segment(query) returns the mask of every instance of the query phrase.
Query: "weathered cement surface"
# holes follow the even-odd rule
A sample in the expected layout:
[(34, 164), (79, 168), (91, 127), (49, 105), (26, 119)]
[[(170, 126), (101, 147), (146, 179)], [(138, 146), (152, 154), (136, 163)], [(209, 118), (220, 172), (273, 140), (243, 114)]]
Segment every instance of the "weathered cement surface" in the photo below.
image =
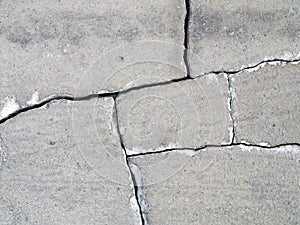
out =
[(236, 142), (267, 143), (270, 145), (276, 145), (286, 143), (300, 143), (300, 124), (296, 121), (300, 121), (300, 72), (300, 65), (294, 65), (290, 64), (283, 67), (278, 66), (276, 67), (269, 65), (255, 72), (251, 73), (246, 71), (233, 76), (232, 81), (232, 86), (235, 92), (234, 107), (234, 115), (236, 123)]
[[(0, 224), (136, 224), (135, 214), (130, 202), (133, 192), (121, 147), (113, 125), (111, 121), (113, 105), (113, 100), (109, 98), (81, 102), (71, 103), (64, 102), (51, 104), (49, 109), (41, 108), (27, 112), (7, 122), (0, 127), (2, 139), (1, 148), (5, 145), (8, 153), (6, 160), (0, 169)], [(72, 123), (72, 119), (78, 120)]]
[(210, 75), (193, 80), (189, 80), (162, 86), (152, 87), (130, 92), (120, 96), (117, 100), (117, 106), (120, 129), (124, 144), (129, 153), (147, 152), (157, 150), (175, 147), (188, 147), (195, 148), (203, 146), (207, 144), (221, 144), (230, 142), (230, 127), (232, 124), (229, 116), (228, 105), (229, 95), (226, 78), (212, 74)]
[[(242, 149), (236, 147), (231, 149), (221, 148), (210, 148), (206, 151), (197, 154), (193, 157), (175, 152), (137, 157), (132, 160), (140, 168), (144, 184), (153, 184), (142, 187), (145, 206), (144, 212), (147, 216), (149, 224), (218, 224), (222, 225), (227, 224), (297, 224), (300, 220), (299, 209), (300, 211), (299, 195), (300, 163), (299, 165), (300, 147), (294, 148), (294, 152), (286, 153), (284, 149), (266, 151), (261, 149)], [(174, 175), (164, 181), (155, 183), (160, 177), (164, 170), (160, 172), (154, 171), (147, 164), (152, 165), (171, 156), (178, 159), (169, 161), (169, 166), (175, 165), (179, 161), (190, 158), (189, 162)]]
[(300, 57), (300, 42), (299, 27), (300, 13), (299, 15), (300, 6), (298, 1), (288, 0), (279, 0), (275, 2), (255, 0), (254, 1), (242, 0), (229, 0), (213, 1), (191, 0), (191, 19), (189, 31), (191, 53), (198, 55), (196, 57), (191, 55), (191, 67), (193, 72), (193, 76), (212, 71), (216, 71), (223, 70), (227, 71), (240, 69), (244, 66), (254, 65), (266, 59), (283, 58), (287, 59), (292, 58)]
[[(243, 72), (233, 74), (228, 72), (276, 58), (287, 60), (300, 58), (299, 33), (300, 6), (297, 0), (255, 1), (237, 0), (205, 1), (197, 0), (131, 1), (40, 0), (24, 1), (0, 0), (0, 224), (71, 224), (136, 224), (140, 225), (157, 224), (271, 224), (299, 224), (300, 139), (299, 65), (290, 65), (279, 67), (252, 68), (253, 73)], [(80, 97), (101, 92), (110, 92), (99, 99), (94, 95), (70, 101), (52, 102), (36, 109), (27, 106), (26, 111), (7, 116), (21, 107), (32, 105), (37, 106), (39, 101), (49, 96), (71, 96)], [(228, 148), (232, 141), (250, 143), (254, 146), (288, 144), (280, 148), (268, 147), (257, 149), (243, 146)], [(195, 153), (194, 148), (201, 148), (203, 152)], [(219, 148), (203, 147), (216, 144)], [(189, 46), (188, 51), (184, 51), (183, 46)], [(213, 74), (209, 71), (220, 71)]]
[[(30, 100), (34, 91), (38, 91), (41, 99), (53, 94), (69, 94), (79, 96), (86, 95), (103, 90), (113, 91), (133, 86), (162, 81), (183, 76), (182, 73), (163, 73), (150, 76), (151, 70), (144, 73), (144, 69), (137, 65), (135, 70), (140, 70), (140, 76), (132, 78), (132, 74), (126, 73), (126, 67), (133, 67), (137, 60), (158, 60), (152, 63), (154, 67), (159, 67), (159, 62), (168, 63), (172, 62), (177, 67), (184, 69), (183, 57), (183, 50), (185, 5), (183, 1), (170, 0), (162, 2), (157, 0), (147, 4), (139, 0), (127, 1), (46, 1), (18, 1), (2, 0), (0, 4), (0, 44), (1, 48), (0, 57), (0, 75), (1, 79), (0, 94), (0, 102), (7, 96), (14, 96), (23, 107)], [(126, 44), (133, 43), (139, 41), (151, 41), (144, 43), (138, 43), (138, 50), (134, 51), (135, 45), (121, 48), (107, 53), (107, 51)], [(114, 83), (111, 82), (111, 76), (118, 77), (118, 81)], [(143, 46), (151, 50), (148, 55), (144, 50)], [(169, 46), (173, 44), (178, 45), (175, 49)], [(87, 83), (89, 89), (85, 88)], [(97, 71), (94, 73), (95, 66)]]

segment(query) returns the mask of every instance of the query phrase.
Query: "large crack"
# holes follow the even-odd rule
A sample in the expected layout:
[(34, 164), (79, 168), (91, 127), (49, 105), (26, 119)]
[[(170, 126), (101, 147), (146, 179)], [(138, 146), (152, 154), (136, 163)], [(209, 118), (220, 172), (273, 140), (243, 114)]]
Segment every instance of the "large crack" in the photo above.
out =
[(23, 107), (17, 110), (6, 117), (0, 119), (0, 125), (20, 114), (37, 108), (40, 108), (52, 102), (60, 100), (79, 101), (84, 101), (89, 100), (94, 98), (113, 97), (118, 96), (121, 94), (126, 94), (132, 91), (140, 90), (146, 88), (161, 86), (165, 86), (173, 83), (182, 82), (188, 80), (194, 80), (200, 77), (208, 76), (211, 74), (224, 74), (231, 75), (239, 73), (249, 69), (254, 69), (252, 68), (259, 67), (265, 63), (278, 63), (278, 62), (287, 64), (292, 63), (300, 63), (300, 59), (291, 60), (276, 59), (270, 60), (263, 61), (255, 65), (256, 66), (247, 67), (243, 69), (235, 71), (214, 71), (201, 75), (192, 78), (192, 77), (188, 76), (180, 78), (163, 81), (155, 83), (146, 84), (129, 88), (124, 90), (119, 91), (109, 92), (98, 94), (92, 94), (84, 96), (76, 97), (69, 95), (53, 95), (44, 99), (41, 101), (33, 105)]
[[(233, 122), (233, 131), (232, 139), (230, 144), (214, 145), (207, 145), (197, 148), (174, 148), (142, 153), (132, 154), (131, 155), (127, 154), (126, 150), (120, 130), (118, 115), (116, 98), (121, 94), (125, 94), (129, 92), (146, 88), (159, 86), (163, 86), (178, 82), (182, 82), (186, 80), (193, 80), (199, 77), (199, 76), (192, 78), (189, 75), (189, 70), (190, 68), (188, 64), (187, 57), (188, 52), (186, 50), (185, 56), (187, 68), (187, 76), (182, 78), (142, 85), (119, 91), (97, 94), (92, 94), (80, 97), (76, 97), (68, 95), (57, 95), (48, 97), (36, 104), (22, 108), (18, 110), (6, 117), (0, 120), (0, 125), (22, 113), (38, 108), (42, 107), (54, 101), (62, 100), (75, 101), (86, 101), (95, 98), (100, 98), (111, 97), (114, 99), (115, 117), (121, 147), (125, 156), (126, 163), (131, 179), (136, 204), (138, 207), (138, 213), (140, 224), (145, 225), (147, 224), (147, 219), (145, 214), (143, 211), (142, 200), (140, 195), (141, 191), (139, 188), (143, 188), (138, 183), (134, 170), (132, 169), (130, 160), (134, 157), (171, 152), (174, 151), (178, 151), (191, 150), (197, 152), (201, 151), (207, 148), (220, 147), (228, 147), (239, 146), (256, 147), (264, 149), (274, 149), (286, 146), (296, 146), (300, 147), (300, 143), (288, 143), (271, 146), (249, 143), (234, 143), (236, 134), (235, 122), (233, 104), (234, 97), (232, 90), (232, 85), (230, 75), (236, 74), (246, 70), (253, 69), (267, 63), (299, 63), (300, 59), (294, 60), (284, 60), (282, 59), (266, 60), (259, 63), (254, 66), (247, 67), (236, 71), (215, 71), (200, 76), (206, 76), (212, 73), (217, 74), (227, 74), (228, 89), (230, 94), (229, 105), (230, 116)], [(188, 41), (185, 40), (185, 44), (188, 48)]]
[(138, 186), (140, 185), (137, 181), (136, 176), (133, 170), (130, 165), (130, 159), (127, 154), (123, 139), (122, 134), (121, 136), (119, 121), (118, 116), (117, 103), (116, 96), (112, 99), (114, 99), (114, 117), (116, 125), (117, 131), (119, 138), (120, 143), (123, 153), (125, 157), (126, 164), (128, 171), (129, 171), (132, 184), (134, 191), (134, 197), (136, 202), (135, 202), (138, 208), (139, 217), (140, 223), (141, 225), (145, 225), (147, 224), (146, 221), (147, 221), (142, 208), (141, 204), (142, 200), (140, 198), (140, 192), (142, 192), (138, 189), (142, 187)]
[(186, 76), (190, 78), (191, 71), (189, 61), (189, 27), (190, 15), (191, 11), (190, 6), (190, 0), (185, 0), (186, 14), (184, 22), (184, 44), (185, 50), (184, 48), (184, 53), (183, 57), (186, 68)]
[(35, 104), (23, 107), (17, 110), (6, 117), (0, 119), (0, 124), (2, 124), (11, 119), (22, 113), (35, 109), (40, 108), (52, 102), (58, 101), (61, 100), (65, 100), (77, 102), (78, 101), (85, 101), (90, 100), (96, 98), (101, 98), (110, 97), (114, 98), (122, 94), (126, 94), (132, 91), (134, 91), (146, 88), (152, 87), (169, 85), (170, 84), (180, 82), (186, 80), (193, 79), (191, 78), (184, 77), (182, 78), (174, 79), (160, 82), (142, 85), (134, 87), (119, 91), (102, 93), (100, 94), (92, 94), (84, 96), (76, 97), (69, 95), (54, 95), (46, 98), (39, 102)]
[(270, 146), (263, 145), (251, 143), (244, 143), (243, 142), (239, 143), (224, 144), (218, 145), (205, 145), (201, 147), (195, 148), (185, 147), (177, 148), (173, 148), (156, 151), (151, 151), (147, 152), (139, 153), (128, 155), (128, 158), (140, 157), (141, 156), (152, 155), (164, 153), (180, 151), (192, 151), (196, 152), (204, 150), (208, 148), (217, 148), (232, 147), (237, 146), (254, 147), (264, 149), (276, 149), (282, 147), (291, 146), (295, 146), (300, 147), (300, 143), (287, 143)]

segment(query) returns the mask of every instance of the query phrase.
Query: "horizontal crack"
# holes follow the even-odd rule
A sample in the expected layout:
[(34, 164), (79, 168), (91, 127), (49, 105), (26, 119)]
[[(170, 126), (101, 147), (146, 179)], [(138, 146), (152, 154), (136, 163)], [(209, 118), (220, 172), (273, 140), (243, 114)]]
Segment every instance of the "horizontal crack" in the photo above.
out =
[(31, 110), (34, 109), (42, 107), (54, 101), (60, 100), (77, 101), (83, 101), (90, 100), (96, 98), (101, 98), (110, 97), (114, 98), (117, 96), (121, 94), (125, 94), (129, 92), (138, 90), (146, 88), (159, 86), (163, 86), (182, 81), (191, 79), (193, 78), (184, 77), (182, 78), (174, 79), (166, 81), (151, 84), (147, 84), (134, 87), (124, 90), (120, 91), (103, 93), (99, 94), (92, 94), (85, 96), (80, 97), (76, 97), (69, 95), (60, 95), (52, 96), (48, 97), (36, 104), (28, 106), (21, 108), (10, 114), (7, 117), (0, 119), (0, 124), (4, 123), (8, 120), (20, 114)]
[(214, 74), (228, 74), (230, 75), (239, 73), (244, 71), (253, 69), (267, 63), (287, 63), (285, 64), (294, 63), (300, 63), (300, 59), (287, 60), (283, 59), (273, 59), (269, 60), (265, 60), (258, 63), (252, 66), (245, 67), (241, 69), (237, 70), (230, 71), (222, 70), (207, 72), (206, 73), (202, 75), (198, 75), (193, 78), (197, 78), (199, 77), (208, 75), (213, 73)]
[(125, 94), (129, 92), (152, 87), (169, 85), (170, 84), (180, 82), (187, 80), (194, 80), (200, 77), (208, 75), (213, 73), (216, 74), (235, 74), (245, 70), (254, 68), (264, 63), (268, 63), (283, 62), (288, 64), (289, 63), (296, 63), (300, 62), (299, 58), (298, 60), (293, 60), (273, 59), (275, 60), (266, 60), (259, 63), (254, 66), (248, 67), (245, 68), (237, 71), (214, 71), (201, 75), (192, 78), (188, 76), (176, 79), (154, 83), (142, 85), (130, 88), (120, 91), (103, 93), (99, 94), (92, 94), (85, 96), (80, 97), (76, 97), (69, 95), (57, 95), (48, 97), (36, 104), (20, 108), (6, 117), (1, 119), (0, 120), (0, 124), (4, 123), (8, 120), (20, 114), (31, 110), (34, 109), (42, 107), (45, 105), (54, 101), (61, 100), (78, 101), (82, 101), (89, 100), (94, 98), (115, 97), (121, 94)]
[(226, 147), (243, 146), (252, 147), (256, 147), (266, 149), (274, 149), (286, 146), (296, 146), (300, 147), (300, 143), (288, 143), (280, 144), (272, 146), (268, 146), (256, 144), (246, 143), (230, 143), (232, 144), (216, 145), (205, 145), (201, 147), (197, 148), (188, 148), (190, 147), (184, 148), (185, 147), (179, 148), (173, 148), (156, 151), (146, 152), (142, 153), (132, 154), (128, 155), (128, 158), (130, 158), (142, 156), (158, 154), (171, 152), (174, 151), (185, 151), (183, 150), (192, 151), (196, 151), (194, 152), (200, 151), (204, 149), (209, 148), (220, 147), (218, 148)]

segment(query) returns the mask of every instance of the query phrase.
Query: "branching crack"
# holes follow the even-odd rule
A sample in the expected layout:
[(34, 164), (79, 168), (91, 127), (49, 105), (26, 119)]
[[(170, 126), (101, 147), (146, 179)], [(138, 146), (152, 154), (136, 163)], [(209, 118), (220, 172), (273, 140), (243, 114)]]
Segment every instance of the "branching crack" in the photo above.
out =
[(214, 148), (231, 147), (238, 146), (255, 147), (265, 149), (274, 149), (286, 146), (296, 146), (300, 147), (300, 143), (288, 143), (280, 144), (272, 146), (268, 146), (256, 144), (248, 143), (231, 143), (231, 144), (211, 145), (207, 145), (197, 148), (192, 148), (188, 147), (184, 148), (185, 147), (179, 148), (174, 148), (166, 149), (158, 151), (145, 152), (141, 153), (134, 154), (128, 155), (128, 158), (130, 158), (142, 156), (158, 154), (171, 152), (176, 151), (193, 151), (197, 152), (208, 148)]
[(141, 202), (143, 200), (139, 199), (139, 195), (140, 191), (139, 190), (139, 186), (136, 179), (134, 172), (130, 166), (130, 159), (127, 154), (123, 139), (120, 131), (120, 127), (119, 123), (117, 105), (116, 96), (112, 99), (114, 99), (114, 118), (116, 122), (117, 132), (119, 136), (119, 139), (121, 147), (125, 156), (126, 164), (128, 170), (130, 174), (131, 179), (134, 191), (134, 195), (138, 208), (140, 221), (141, 225), (146, 225), (146, 221), (145, 216), (142, 209)]
[(273, 59), (275, 60), (269, 60), (263, 61), (259, 63), (254, 66), (249, 67), (236, 71), (215, 71), (194, 77), (193, 78), (189, 76), (184, 77), (160, 82), (147, 84), (134, 87), (119, 91), (103, 93), (99, 94), (92, 94), (84, 96), (79, 97), (75, 97), (71, 95), (56, 95), (48, 97), (37, 103), (33, 105), (23, 107), (10, 114), (6, 117), (0, 119), (0, 125), (20, 114), (34, 109), (42, 107), (52, 102), (60, 100), (79, 101), (84, 101), (89, 100), (94, 98), (115, 97), (121, 94), (126, 94), (129, 92), (139, 90), (146, 88), (169, 85), (173, 83), (182, 82), (188, 80), (194, 80), (198, 78), (203, 76), (207, 76), (212, 73), (217, 74), (225, 74), (230, 75), (238, 73), (248, 69), (252, 69), (265, 63), (275, 63), (279, 62), (288, 64), (289, 63), (300, 63), (300, 59), (294, 60)]
[(114, 98), (119, 95), (129, 93), (129, 92), (138, 90), (151, 87), (162, 86), (168, 85), (174, 83), (180, 82), (186, 80), (192, 79), (193, 78), (184, 77), (182, 78), (174, 79), (155, 83), (142, 85), (126, 89), (126, 90), (96, 94), (92, 94), (85, 96), (80, 97), (76, 97), (69, 95), (57, 95), (48, 97), (44, 99), (36, 104), (20, 108), (6, 117), (0, 119), (0, 124), (4, 124), (7, 120), (11, 119), (20, 114), (31, 110), (34, 109), (42, 107), (52, 102), (62, 100), (75, 101), (73, 102), (90, 100), (94, 98), (101, 98), (110, 97)]
[(184, 54), (183, 56), (186, 68), (187, 76), (188, 77), (190, 78), (191, 71), (188, 56), (189, 58), (189, 31), (190, 13), (191, 13), (190, 6), (190, 0), (185, 0), (186, 12), (186, 14), (184, 24), (184, 45), (185, 49), (184, 50)]

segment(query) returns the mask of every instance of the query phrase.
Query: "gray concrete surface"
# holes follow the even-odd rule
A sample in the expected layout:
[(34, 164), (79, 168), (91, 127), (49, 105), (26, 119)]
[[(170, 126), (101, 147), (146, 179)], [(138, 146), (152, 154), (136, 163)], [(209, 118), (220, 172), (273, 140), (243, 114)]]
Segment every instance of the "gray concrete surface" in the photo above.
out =
[(256, 0), (252, 1), (242, 0), (229, 0), (213, 1), (191, 0), (191, 18), (189, 31), (191, 52), (197, 56), (192, 55), (190, 61), (193, 76), (212, 71), (226, 70), (225, 71), (237, 70), (250, 65), (254, 65), (266, 59), (282, 58), (283, 59), (292, 59), (299, 58), (300, 48), (299, 22), (300, 18), (299, 9), (299, 2), (292, 0), (264, 1)]
[[(136, 225), (167, 224), (264, 224), (281, 225), (300, 224), (299, 158), (300, 152), (299, 75), (300, 61), (299, 36), (300, 2), (295, 0), (257, 1), (236, 0), (216, 1), (184, 0), (146, 1), (131, 0), (115, 1), (78, 0), (36, 1), (0, 0), (0, 225), (47, 224), (67, 225), (80, 224), (132, 224)], [(285, 64), (292, 59), (294, 64)], [(264, 65), (267, 60), (272, 66)]]
[[(0, 94), (0, 102), (7, 96), (15, 96), (20, 106), (26, 106), (26, 102), (30, 100), (35, 91), (39, 92), (39, 98), (42, 99), (51, 95), (66, 94), (80, 96), (106, 90), (114, 91), (128, 87), (167, 80), (179, 77), (183, 74), (173, 73), (163, 73), (158, 76), (149, 76), (149, 71), (145, 74), (142, 69), (139, 76), (133, 79), (131, 74), (123, 73), (115, 75), (128, 66), (134, 67), (137, 60), (156, 60), (160, 62), (171, 62), (180, 68), (184, 68), (182, 56), (183, 50), (182, 44), (184, 36), (183, 28), (184, 24), (185, 6), (183, 1), (153, 1), (146, 3), (137, 0), (125, 1), (50, 1), (46, 0), (40, 1), (18, 1), (2, 0), (0, 4), (0, 43), (1, 47), (0, 62), (0, 75), (1, 79)], [(118, 76), (118, 85), (111, 84), (111, 76)], [(170, 47), (170, 43), (179, 45), (176, 49)], [(136, 43), (126, 47), (119, 47), (130, 43)], [(139, 41), (151, 41), (144, 43), (135, 44)], [(87, 90), (83, 87), (85, 83), (89, 85)], [(139, 51), (133, 51), (137, 44)], [(140, 48), (147, 46), (146, 52)], [(157, 50), (166, 51), (163, 55)], [(160, 65), (153, 62), (153, 67)], [(93, 69), (98, 70), (95, 75)]]
[[(132, 208), (132, 202), (133, 190), (118, 137), (111, 122), (113, 103), (111, 99), (98, 99), (94, 100), (72, 103), (64, 102), (51, 104), (48, 109), (44, 108), (29, 111), (0, 126), (2, 140), (1, 147), (5, 145), (8, 151), (7, 159), (0, 171), (0, 224), (130, 224), (135, 224), (138, 219)], [(72, 119), (77, 119), (80, 124), (72, 123)]]
[[(300, 191), (299, 187), (300, 173), (299, 159), (300, 153), (300, 147), (292, 148), (289, 154), (286, 149), (280, 149), (269, 151), (257, 148), (234, 147), (236, 148), (210, 148), (203, 152), (197, 153), (192, 157), (182, 153), (174, 152), (136, 157), (132, 159), (132, 163), (139, 167), (145, 184), (142, 188), (143, 193), (144, 209), (149, 224), (218, 224), (222, 225), (227, 224), (298, 224), (300, 220), (299, 212), (300, 208), (299, 199)], [(161, 182), (156, 182), (163, 170), (154, 172), (151, 166), (172, 155), (174, 160), (170, 160), (168, 166), (174, 166), (185, 158), (189, 160), (176, 174)]]
[(300, 143), (300, 124), (296, 121), (300, 121), (300, 100), (299, 96), (300, 84), (300, 65), (290, 64), (282, 67), (276, 67), (268, 65), (256, 72), (250, 73), (246, 71), (232, 76), (232, 87), (235, 94), (234, 105), (234, 115), (236, 123), (236, 142), (265, 143), (272, 146), (284, 143)]
[(231, 143), (230, 135), (232, 123), (230, 119), (228, 107), (229, 95), (227, 80), (225, 77), (212, 74), (211, 75), (192, 80), (185, 81), (163, 86), (152, 87), (130, 92), (120, 96), (117, 100), (117, 105), (121, 135), (128, 154), (135, 153), (155, 151), (170, 148), (180, 148), (184, 147), (197, 148), (210, 144), (222, 144)]

